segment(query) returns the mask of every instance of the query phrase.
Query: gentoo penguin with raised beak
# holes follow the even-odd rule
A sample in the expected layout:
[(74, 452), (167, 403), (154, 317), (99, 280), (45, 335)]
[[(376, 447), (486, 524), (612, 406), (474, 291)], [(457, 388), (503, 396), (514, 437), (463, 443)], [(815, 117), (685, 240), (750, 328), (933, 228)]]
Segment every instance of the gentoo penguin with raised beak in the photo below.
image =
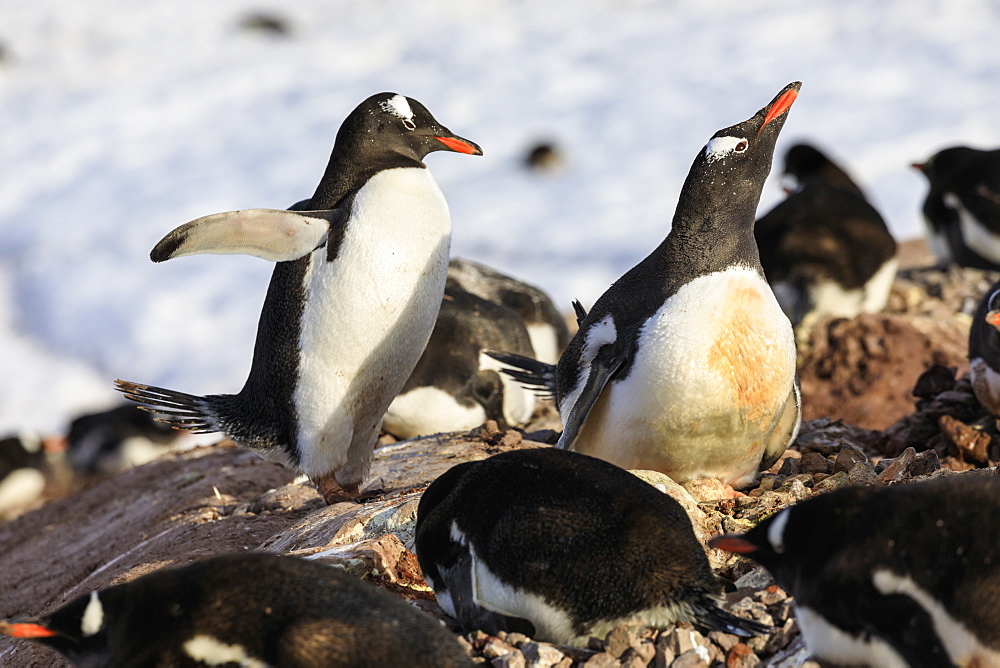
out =
[(498, 359), (523, 368), (553, 389), (564, 427), (558, 447), (602, 458), (627, 469), (655, 469), (679, 481), (711, 476), (737, 488), (751, 483), (760, 471), (773, 464), (797, 434), (800, 418), (799, 395), (795, 379), (796, 354), (792, 328), (764, 278), (754, 237), (755, 215), (763, 185), (770, 169), (776, 140), (801, 85), (796, 81), (784, 87), (771, 102), (746, 121), (718, 131), (696, 157), (682, 190), (669, 235), (651, 254), (612, 285), (585, 316), (555, 370), (532, 360), (502, 355)]
[(417, 100), (392, 93), (379, 93), (362, 102), (341, 125), (326, 172), (312, 197), (287, 210), (252, 209), (205, 216), (173, 230), (156, 245), (150, 256), (156, 262), (198, 253), (247, 254), (277, 262), (262, 309), (250, 375), (239, 394), (199, 396), (123, 381), (116, 385), (126, 396), (162, 414), (176, 426), (200, 432), (221, 432), (238, 444), (310, 476), (328, 503), (356, 496), (370, 465), (383, 414), (414, 368), (434, 326), (445, 285), (452, 227), (446, 201), (423, 160), (429, 152), (444, 150), (481, 156), (479, 146), (448, 131)]

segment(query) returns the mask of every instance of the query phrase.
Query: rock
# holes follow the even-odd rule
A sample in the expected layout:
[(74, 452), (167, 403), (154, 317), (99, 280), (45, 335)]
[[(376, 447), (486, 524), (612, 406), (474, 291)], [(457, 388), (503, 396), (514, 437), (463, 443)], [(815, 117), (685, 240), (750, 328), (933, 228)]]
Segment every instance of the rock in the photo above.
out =
[(743, 643), (737, 643), (727, 652), (725, 660), (726, 668), (755, 668), (758, 664), (758, 660), (757, 656), (749, 646)]
[(566, 656), (555, 647), (551, 645), (532, 641), (527, 641), (519, 648), (526, 661), (528, 668), (550, 668), (560, 663)]
[(726, 633), (719, 631), (711, 631), (708, 635), (708, 639), (713, 642), (725, 652), (729, 652), (734, 646), (740, 642), (740, 638), (735, 635)]
[(658, 637), (654, 644), (655, 652), (653, 663), (654, 668), (668, 668), (672, 663), (676, 657), (676, 653), (672, 647), (673, 641), (667, 631), (663, 631)]
[[(493, 637), (488, 639), (482, 648), (482, 653), (487, 659), (492, 660), (517, 651), (513, 646), (498, 637)], [(522, 662), (525, 658), (521, 655)]]
[(823, 492), (832, 491), (849, 485), (850, 483), (847, 473), (842, 471), (840, 472), (828, 477), (816, 484), (814, 488), (816, 491)]
[(519, 650), (515, 649), (512, 651), (495, 658), (490, 661), (490, 665), (494, 668), (527, 668), (527, 663), (525, 658)]
[(709, 501), (726, 498), (728, 495), (725, 485), (720, 480), (713, 478), (700, 478), (687, 481), (682, 484), (683, 488), (695, 499), (699, 502)]
[(868, 458), (864, 452), (855, 446), (851, 445), (845, 445), (837, 454), (833, 463), (833, 468), (832, 472), (835, 474), (839, 472), (848, 472), (858, 463), (868, 463)]
[(589, 668), (618, 668), (620, 665), (617, 658), (606, 652), (603, 652), (595, 654), (580, 665)]
[(672, 668), (708, 668), (710, 664), (710, 657), (706, 648), (702, 647), (690, 650), (680, 655), (670, 664)]
[[(766, 569), (758, 566), (751, 571), (743, 575), (734, 582), (737, 589), (762, 589), (774, 583), (773, 575)], [(729, 649), (724, 646), (723, 649)]]
[(807, 452), (802, 455), (800, 462), (801, 472), (810, 474), (821, 473), (830, 473), (833, 467), (827, 458), (818, 452)]
[(900, 455), (892, 460), (884, 460), (884, 469), (878, 474), (877, 481), (882, 484), (887, 484), (910, 478), (928, 474), (941, 468), (940, 462), (935, 451), (931, 450), (924, 451), (919, 454), (910, 446), (904, 450)]
[(609, 632), (605, 639), (605, 651), (616, 657), (621, 657), (630, 648), (640, 643), (640, 635), (645, 626), (637, 622), (627, 622), (618, 625)]
[(852, 485), (872, 485), (876, 483), (877, 479), (874, 469), (868, 461), (858, 462), (848, 471), (848, 482)]

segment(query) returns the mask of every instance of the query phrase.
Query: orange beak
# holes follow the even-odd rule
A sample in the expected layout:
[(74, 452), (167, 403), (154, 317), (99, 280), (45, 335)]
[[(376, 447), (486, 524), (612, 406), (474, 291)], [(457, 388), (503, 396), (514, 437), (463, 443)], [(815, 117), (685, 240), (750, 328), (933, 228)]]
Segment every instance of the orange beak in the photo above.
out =
[(482, 151), (479, 146), (471, 142), (454, 137), (440, 137), (434, 137), (443, 144), (450, 150), (465, 154), (478, 155), (482, 155)]
[(768, 111), (763, 123), (758, 131), (758, 135), (766, 125), (790, 109), (797, 97), (799, 91), (795, 88), (790, 88), (776, 100)]
[(758, 551), (758, 547), (746, 540), (742, 536), (732, 535), (723, 535), (714, 538), (709, 541), (709, 546), (718, 549), (738, 554), (749, 554)]
[(29, 639), (50, 637), (58, 635), (58, 633), (49, 629), (42, 625), (36, 623), (18, 622), (13, 623), (0, 621), (0, 635), (12, 637)]

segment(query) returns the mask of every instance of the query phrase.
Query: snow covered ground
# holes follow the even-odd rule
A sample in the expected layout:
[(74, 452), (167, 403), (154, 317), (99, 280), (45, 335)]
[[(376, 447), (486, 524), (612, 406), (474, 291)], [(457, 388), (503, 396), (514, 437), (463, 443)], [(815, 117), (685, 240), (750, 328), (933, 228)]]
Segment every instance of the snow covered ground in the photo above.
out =
[[(399, 0), (262, 2), (179, 0), (4, 0), (0, 9), (0, 362), (0, 434), (22, 428), (59, 432), (76, 412), (105, 407), (118, 400), (110, 382), (119, 377), (200, 393), (236, 391), (249, 370), (256, 320), (272, 266), (253, 258), (201, 256), (153, 265), (147, 253), (174, 226), (207, 213), (246, 207), (284, 207), (311, 194), (325, 166), (339, 122), (371, 93), (390, 89), (422, 100), (443, 124), (484, 147), (484, 158), (435, 153), (427, 160), (451, 204), (455, 230), (452, 252), (493, 265), (546, 288), (565, 307), (573, 297), (588, 304), (665, 236), (682, 181), (694, 156), (715, 130), (747, 118), (790, 80), (805, 82), (777, 150), (803, 138), (820, 144), (857, 176), (901, 240), (920, 235), (919, 205), (926, 186), (907, 165), (946, 145), (1000, 146), (1000, 5), (994, 0), (756, 0), (476, 0)], [(529, 173), (521, 163), (525, 150), (540, 138), (555, 141), (566, 153), (566, 168), (553, 176)], [(290, 34), (282, 36), (240, 29), (240, 19), (258, 10), (286, 18)], [(761, 202), (764, 210), (780, 197), (773, 177)]]

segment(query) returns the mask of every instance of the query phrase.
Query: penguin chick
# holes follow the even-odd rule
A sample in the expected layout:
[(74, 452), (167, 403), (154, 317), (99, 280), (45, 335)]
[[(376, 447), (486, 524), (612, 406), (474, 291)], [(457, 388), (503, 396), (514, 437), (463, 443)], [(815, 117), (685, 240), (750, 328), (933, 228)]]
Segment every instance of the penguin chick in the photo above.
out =
[(940, 262), (988, 270), (1000, 270), (1000, 149), (982, 150), (966, 147), (953, 147), (939, 151), (924, 162), (912, 164), (927, 178), (930, 188), (923, 205), (923, 216), (928, 229), (928, 241), (932, 251)]
[(818, 318), (826, 316), (851, 318), (861, 313), (880, 312), (887, 301), (897, 269), (896, 244), (881, 215), (868, 201), (861, 190), (845, 172), (817, 149), (806, 144), (796, 144), (786, 154), (785, 175), (798, 181), (796, 189), (755, 223), (755, 235), (762, 267), (779, 303), (793, 325), (807, 327)]
[(355, 497), (368, 470), (384, 413), (413, 370), (432, 331), (444, 290), (452, 227), (446, 201), (422, 159), (438, 149), (481, 156), (481, 148), (444, 128), (419, 101), (393, 93), (380, 93), (365, 100), (347, 117), (339, 131), (327, 169), (313, 196), (288, 210), (249, 210), (210, 215), (178, 227), (157, 244), (150, 255), (155, 262), (197, 253), (247, 253), (277, 262), (262, 309), (250, 375), (239, 394), (198, 396), (119, 380), (116, 387), (128, 397), (161, 414), (175, 426), (199, 432), (221, 432), (235, 442), (311, 477), (328, 503)]
[(383, 420), (383, 429), (398, 438), (405, 439), (420, 435), (469, 430), (482, 424), (489, 419), (495, 420), (501, 429), (525, 424), (532, 416), (535, 404), (534, 394), (510, 377), (499, 373), (502, 365), (484, 354), (486, 349), (499, 348), (529, 356), (534, 355), (529, 334), (521, 317), (514, 310), (481, 298), (457, 287), (448, 284), (431, 337), (413, 372), (398, 396), (393, 400)]
[(764, 278), (753, 233), (755, 211), (770, 168), (775, 141), (802, 84), (791, 83), (750, 119), (717, 132), (697, 155), (680, 194), (670, 233), (655, 251), (614, 283), (582, 317), (580, 328), (561, 357), (553, 375), (533, 360), (523, 364), (507, 359), (544, 385), (546, 376), (554, 378), (554, 392), (564, 429), (557, 446), (605, 459), (624, 468), (657, 470), (679, 482), (709, 476), (734, 486), (748, 485), (775, 461), (795, 437), (800, 423), (799, 394), (794, 374), (796, 354), (792, 329)]
[(706, 627), (745, 636), (766, 631), (766, 626), (734, 616), (718, 608), (722, 583), (714, 576), (685, 511), (675, 500), (614, 465), (589, 456), (551, 448), (508, 451), (482, 461), (459, 464), (434, 481), (420, 500), (414, 542), (420, 565), (442, 608), (458, 621), (463, 630), (519, 631), (545, 641), (582, 645), (591, 636), (603, 637), (611, 628), (636, 615), (649, 625), (664, 628), (679, 620), (694, 621)]
[(958, 474), (888, 487), (849, 487), (811, 498), (781, 511), (745, 534), (721, 536), (709, 541), (711, 546), (748, 556), (769, 570), (779, 584), (793, 595), (797, 620), (810, 651), (820, 659), (840, 665), (865, 665), (889, 668), (908, 666), (1000, 666), (1000, 627), (995, 616), (1000, 594), (1000, 481), (995, 475)]
[(239, 553), (203, 560), (184, 567), (162, 569), (129, 582), (81, 596), (39, 620), (0, 622), (0, 635), (30, 639), (53, 648), (80, 666), (146, 666), (155, 667), (234, 664), (252, 668), (271, 666), (317, 666), (350, 668), (395, 666), (462, 667), (473, 665), (454, 637), (439, 622), (392, 595), (358, 579), (337, 568), (297, 558), (261, 553)]

